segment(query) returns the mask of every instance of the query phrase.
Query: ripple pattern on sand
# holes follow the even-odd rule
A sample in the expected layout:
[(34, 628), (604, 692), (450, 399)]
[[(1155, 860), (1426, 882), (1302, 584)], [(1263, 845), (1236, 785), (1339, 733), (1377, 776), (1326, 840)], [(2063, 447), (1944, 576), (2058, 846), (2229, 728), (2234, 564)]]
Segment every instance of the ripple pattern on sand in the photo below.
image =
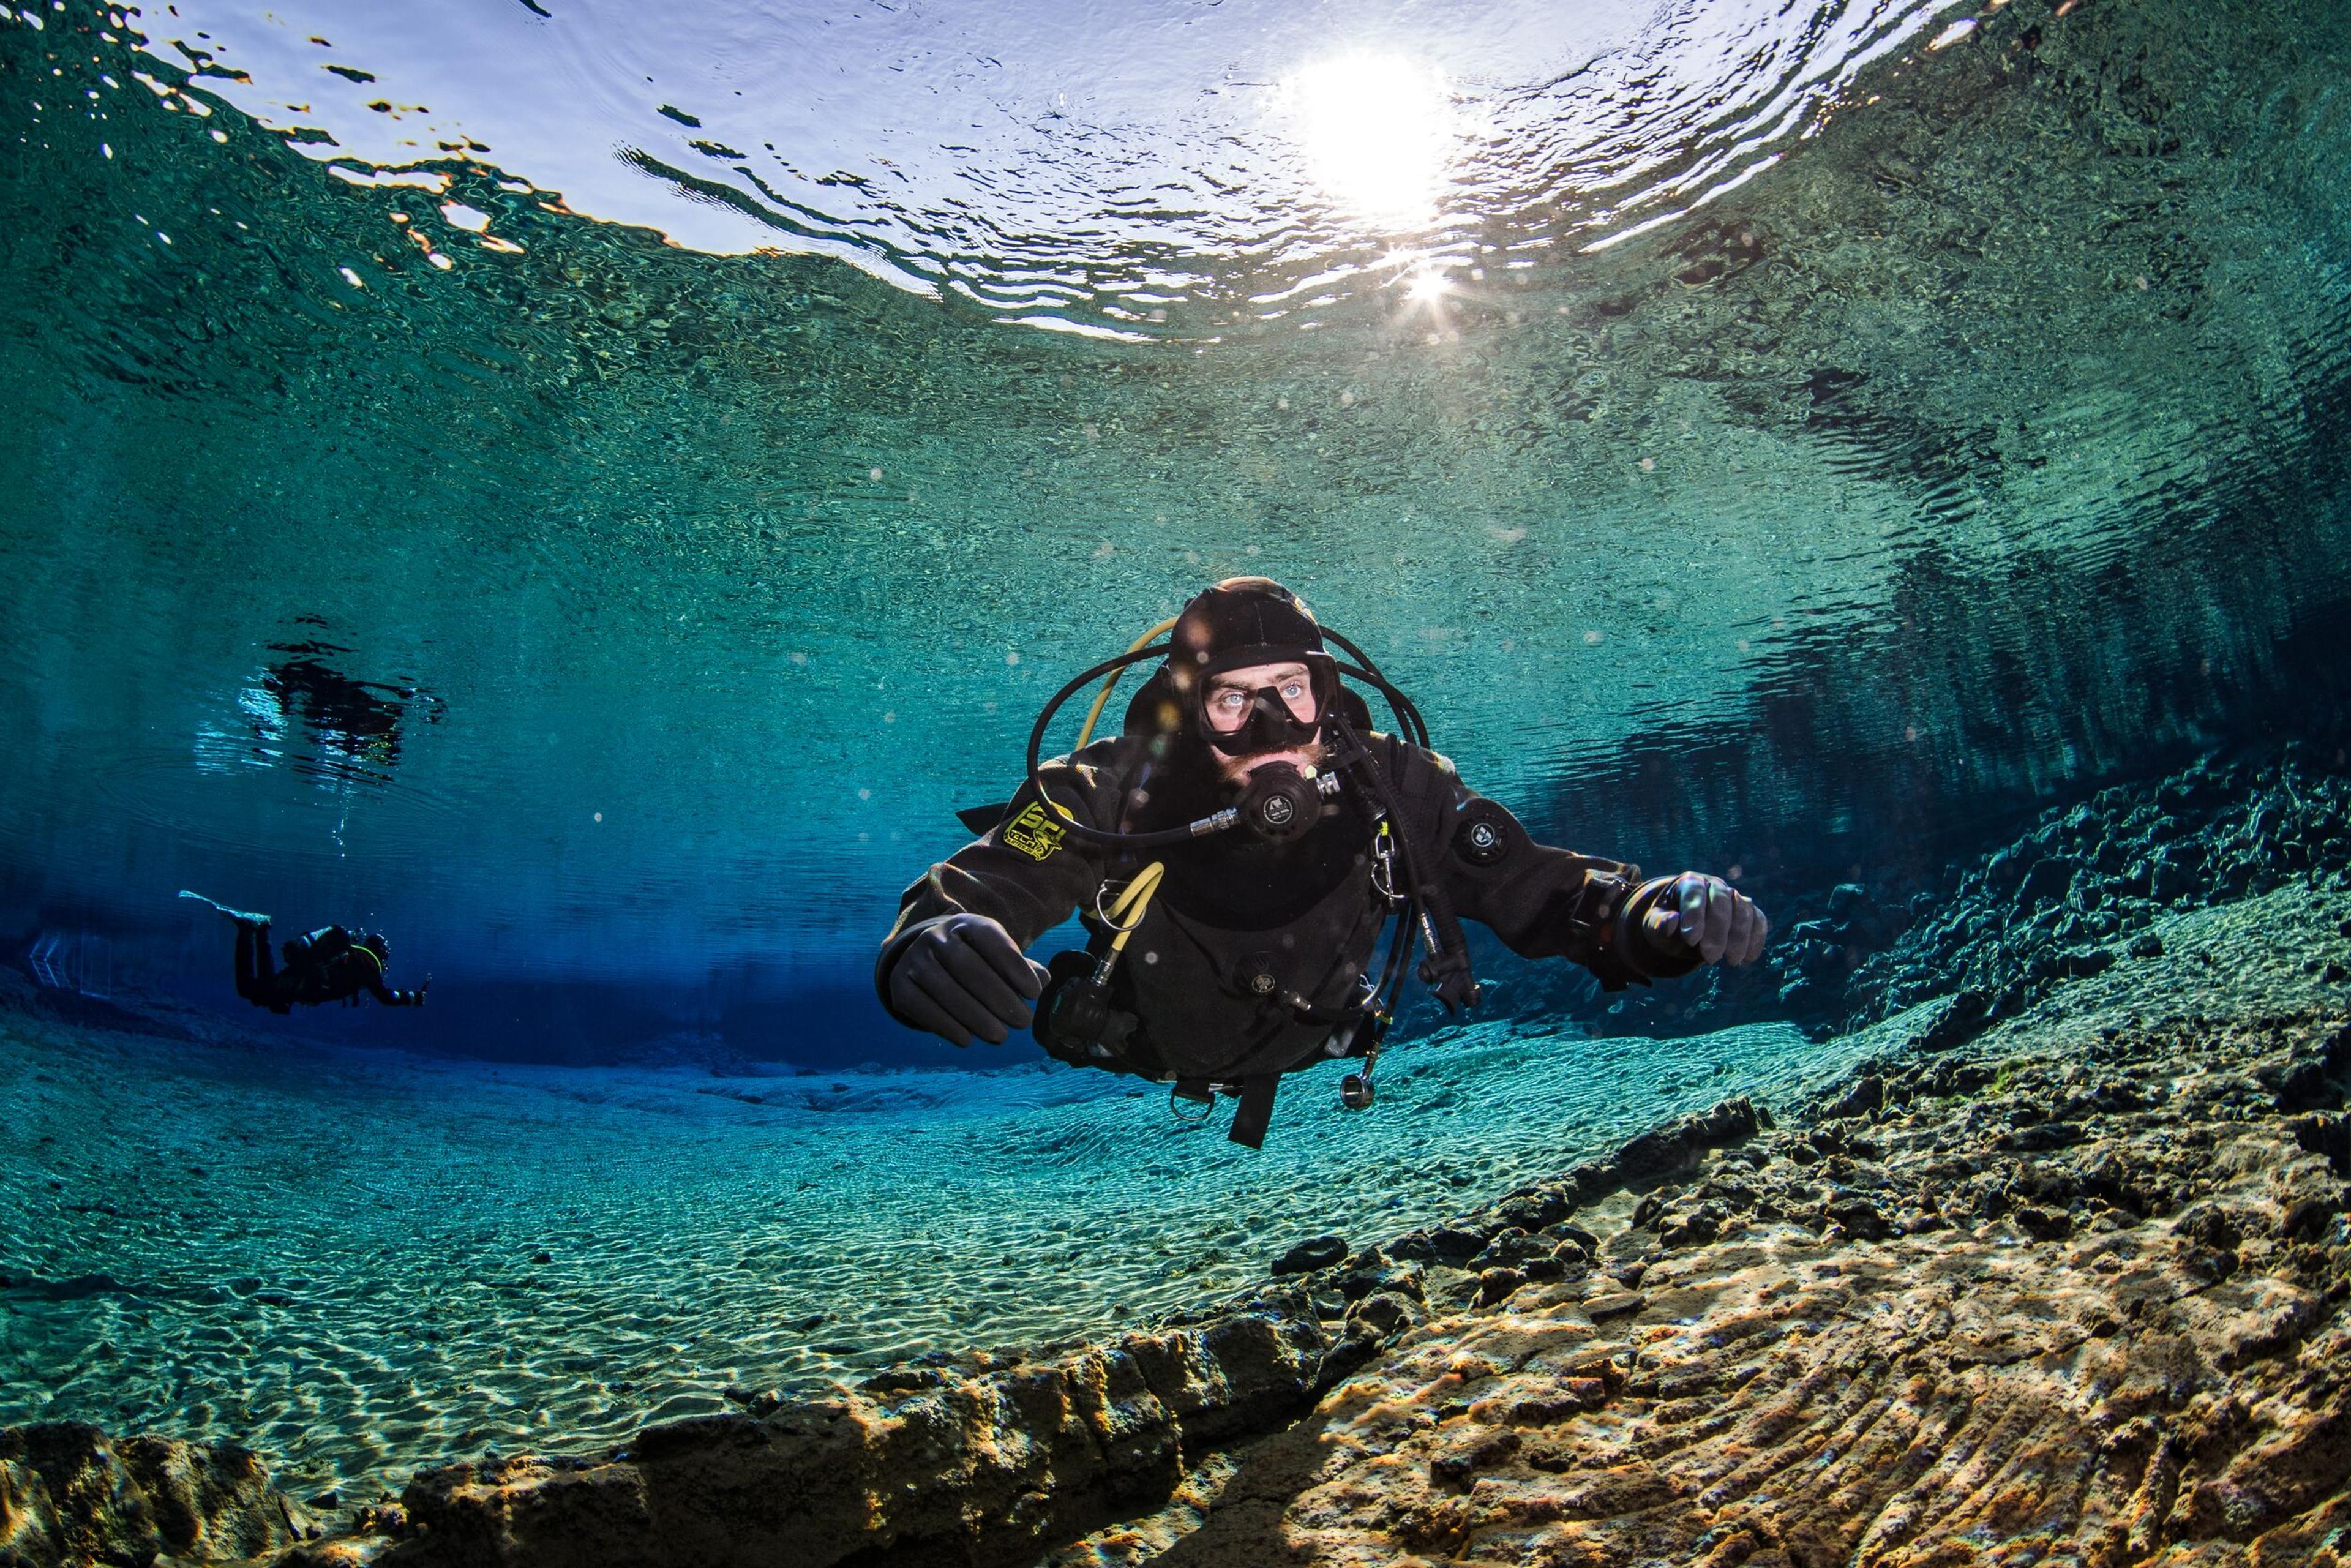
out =
[(254, 1444), (304, 1483), (395, 1484), (407, 1468), (455, 1453), (616, 1441), (645, 1421), (718, 1409), (729, 1384), (802, 1389), (931, 1351), (1041, 1343), (1103, 1332), (1242, 1285), (1294, 1239), (1330, 1230), (1369, 1240), (1444, 1216), (1656, 1120), (1740, 1091), (1781, 1094), (1844, 1063), (1782, 1028), (1748, 1029), (1692, 1040), (1581, 1040), (1484, 1025), (1391, 1052), (1377, 1109), (1353, 1116), (1335, 1104), (1335, 1070), (1288, 1086), (1268, 1148), (1258, 1155), (1171, 1120), (1158, 1092), (1063, 1070), (722, 1078), (700, 1071), (521, 1070), (353, 1053), (278, 1057), (19, 1023), (0, 1031), (0, 1141), (30, 1153), (0, 1171), (0, 1421), (71, 1418)]

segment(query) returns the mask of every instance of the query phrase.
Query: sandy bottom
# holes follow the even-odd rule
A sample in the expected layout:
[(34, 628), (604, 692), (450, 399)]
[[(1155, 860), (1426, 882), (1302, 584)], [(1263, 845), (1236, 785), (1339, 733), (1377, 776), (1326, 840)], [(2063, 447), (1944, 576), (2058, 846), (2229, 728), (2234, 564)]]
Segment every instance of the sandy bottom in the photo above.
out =
[(998, 1071), (720, 1078), (702, 1070), (513, 1069), (353, 1051), (270, 1055), (13, 1021), (0, 1027), (0, 1423), (69, 1419), (256, 1447), (293, 1490), (338, 1486), (347, 1501), (400, 1483), (414, 1466), (491, 1449), (590, 1449), (649, 1420), (723, 1408), (728, 1385), (800, 1391), (925, 1353), (1090, 1336), (1244, 1286), (1294, 1240), (1331, 1231), (1369, 1242), (1451, 1213), (1670, 1116), (1739, 1092), (1783, 1103), (1846, 1069), (1871, 1037), (1819, 1046), (1780, 1026), (1671, 1041), (1563, 1038), (1494, 1023), (1446, 1031), (1389, 1052), (1376, 1109), (1351, 1114), (1336, 1103), (1337, 1063), (1286, 1086), (1268, 1148), (1254, 1155), (1224, 1140), (1228, 1102), (1205, 1128), (1178, 1125), (1162, 1092), (1053, 1066)]

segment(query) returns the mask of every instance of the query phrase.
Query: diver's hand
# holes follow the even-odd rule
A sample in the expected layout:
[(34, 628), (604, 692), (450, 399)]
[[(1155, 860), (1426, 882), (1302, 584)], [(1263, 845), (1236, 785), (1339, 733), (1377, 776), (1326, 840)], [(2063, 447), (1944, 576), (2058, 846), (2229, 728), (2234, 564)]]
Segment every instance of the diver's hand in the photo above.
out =
[(1697, 949), (1703, 962), (1737, 966), (1753, 962), (1761, 954), (1769, 933), (1769, 922), (1757, 905), (1718, 876), (1685, 872), (1658, 895), (1643, 916), (1643, 930), (1660, 951), (1670, 951), (1676, 937), (1683, 946)]
[(1029, 1003), (1041, 993), (1048, 971), (1024, 956), (1007, 928), (992, 918), (975, 914), (959, 914), (929, 926), (905, 948), (892, 966), (888, 985), (890, 1004), (901, 1018), (957, 1046), (968, 1046), (975, 1037), (992, 1044), (1003, 1044), (1012, 1029), (1029, 1026), (1033, 1013)]

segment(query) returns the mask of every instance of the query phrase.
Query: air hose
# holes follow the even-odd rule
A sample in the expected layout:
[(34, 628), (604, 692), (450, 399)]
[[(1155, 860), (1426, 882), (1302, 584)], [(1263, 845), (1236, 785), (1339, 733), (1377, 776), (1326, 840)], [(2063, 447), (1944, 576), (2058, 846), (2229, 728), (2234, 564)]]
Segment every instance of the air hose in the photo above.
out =
[(1097, 910), (1105, 924), (1115, 933), (1091, 977), (1097, 987), (1105, 984), (1130, 936), (1141, 925), (1144, 915), (1165, 874), (1165, 862), (1153, 862), (1138, 872), (1114, 899), (1107, 911)]
[[(1088, 712), (1072, 750), (1081, 749), (1090, 741), (1094, 728), (1123, 673), (1123, 664), (1105, 676), (1102, 687)], [(1173, 630), (1176, 623), (1176, 618), (1169, 618), (1155, 624), (1134, 641), (1126, 652), (1131, 654), (1143, 651), (1157, 637)]]

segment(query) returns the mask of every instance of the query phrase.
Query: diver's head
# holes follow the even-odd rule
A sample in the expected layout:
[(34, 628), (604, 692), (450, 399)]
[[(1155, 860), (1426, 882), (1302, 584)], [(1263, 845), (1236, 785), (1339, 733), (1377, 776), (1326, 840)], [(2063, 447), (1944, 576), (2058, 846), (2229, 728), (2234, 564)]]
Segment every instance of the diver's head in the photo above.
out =
[(1337, 688), (1337, 673), (1316, 621), (1294, 593), (1267, 578), (1244, 577), (1227, 580), (1196, 596), (1182, 612), (1173, 631), (1167, 670), (1192, 736), (1204, 745), (1220, 777), (1229, 783), (1242, 782), (1258, 767), (1282, 760), (1301, 768), (1322, 762), (1322, 729)]
[(355, 944), (373, 954), (380, 965), (388, 962), (389, 953), (389, 943), (387, 938), (380, 933), (363, 933)]
[[(1200, 707), (1210, 756), (1221, 778), (1237, 784), (1262, 766), (1283, 761), (1301, 769), (1322, 761), (1325, 749), (1320, 738), (1321, 700), (1308, 665), (1296, 660), (1224, 670), (1206, 679)], [(1292, 739), (1301, 731), (1306, 738)]]

